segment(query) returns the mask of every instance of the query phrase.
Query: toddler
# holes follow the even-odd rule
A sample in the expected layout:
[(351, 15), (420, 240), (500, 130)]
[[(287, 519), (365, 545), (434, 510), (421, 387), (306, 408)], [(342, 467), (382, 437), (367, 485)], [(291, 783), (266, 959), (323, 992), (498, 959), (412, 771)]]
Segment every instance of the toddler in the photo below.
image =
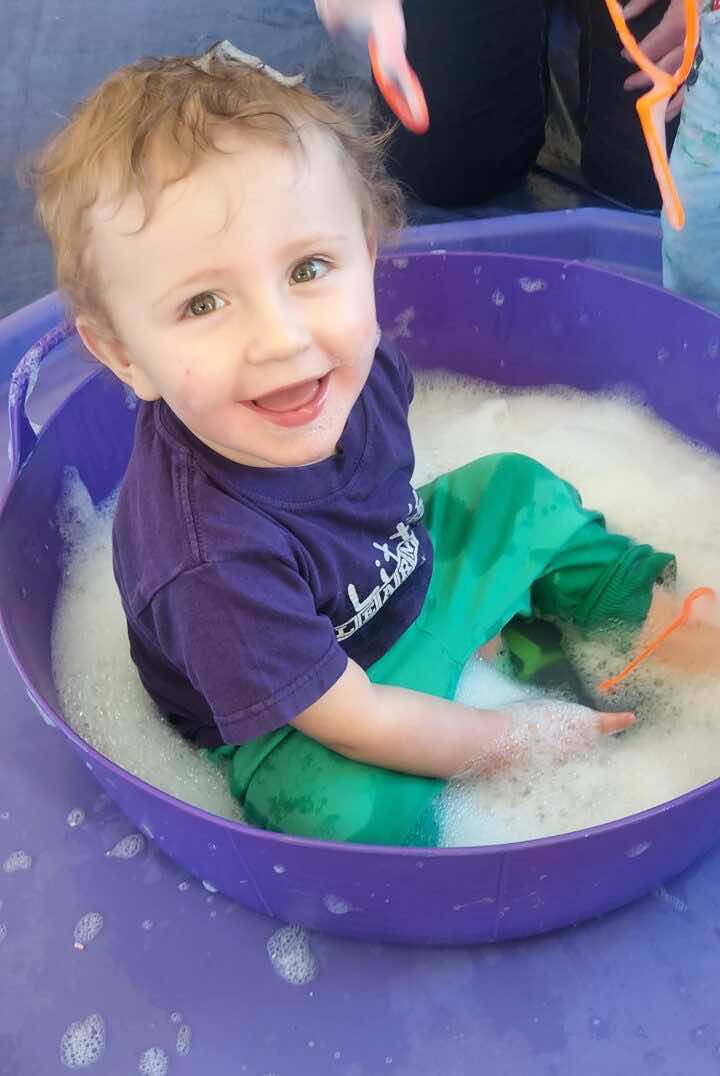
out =
[(591, 631), (620, 622), (639, 630), (651, 610), (667, 621), (674, 600), (655, 585), (673, 574), (674, 557), (607, 531), (601, 514), (584, 508), (574, 489), (532, 459), (511, 454), (482, 458), (415, 491), (411, 483), (414, 459), (407, 419), (414, 381), (404, 357), (377, 328), (372, 278), (378, 243), (402, 223), (400, 198), (381, 166), (381, 140), (292, 80), (224, 44), (202, 57), (141, 61), (110, 76), (36, 158), (34, 174), (40, 216), (54, 244), (58, 276), (86, 347), (140, 399), (133, 451), (117, 504), (113, 546), (114, 569), (126, 616), (132, 657), (147, 691), (180, 732), (223, 764), (249, 823), (277, 831), (344, 841), (431, 846), (439, 840), (434, 805), (448, 778), (472, 766), (479, 775), (515, 763), (541, 744), (557, 744), (558, 755), (632, 723), (634, 717), (542, 701), (482, 711), (452, 701), (463, 665), (516, 617), (539, 616)]

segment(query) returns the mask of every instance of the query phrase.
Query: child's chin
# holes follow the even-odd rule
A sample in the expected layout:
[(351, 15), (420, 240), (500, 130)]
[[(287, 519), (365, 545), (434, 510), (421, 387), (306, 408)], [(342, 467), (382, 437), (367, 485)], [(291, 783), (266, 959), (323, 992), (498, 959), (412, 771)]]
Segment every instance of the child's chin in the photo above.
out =
[(314, 428), (308, 427), (305, 432), (306, 436), (298, 439), (298, 445), (288, 446), (285, 466), (307, 466), (321, 461), (335, 455), (339, 438), (341, 432), (333, 428), (317, 428), (318, 423), (314, 423)]
[(335, 455), (336, 451), (336, 439), (326, 441), (323, 438), (323, 442), (319, 442), (312, 446), (308, 445), (304, 450), (288, 454), (285, 461), (281, 466), (292, 467), (297, 467), (308, 466), (322, 461)]

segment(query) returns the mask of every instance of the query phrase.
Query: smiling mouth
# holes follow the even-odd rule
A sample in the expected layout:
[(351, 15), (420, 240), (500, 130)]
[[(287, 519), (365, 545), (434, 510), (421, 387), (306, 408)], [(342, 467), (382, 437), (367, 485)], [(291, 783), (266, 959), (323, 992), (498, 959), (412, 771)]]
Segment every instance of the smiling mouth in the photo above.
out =
[(274, 424), (282, 426), (300, 426), (312, 421), (318, 416), (326, 400), (329, 386), (330, 371), (320, 378), (309, 379), (291, 386), (269, 393), (250, 401), (242, 401), (244, 405)]

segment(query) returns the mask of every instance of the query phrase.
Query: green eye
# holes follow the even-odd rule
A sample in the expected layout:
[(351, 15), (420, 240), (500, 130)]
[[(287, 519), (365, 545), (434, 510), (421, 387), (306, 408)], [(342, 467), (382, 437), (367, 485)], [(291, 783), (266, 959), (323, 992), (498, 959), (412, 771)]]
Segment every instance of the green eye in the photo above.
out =
[(206, 292), (193, 297), (187, 306), (186, 313), (192, 317), (198, 317), (206, 315), (222, 308), (226, 304), (223, 300), (213, 292)]
[(320, 259), (316, 258), (312, 258), (299, 263), (293, 270), (290, 278), (292, 284), (303, 284), (312, 282), (319, 277), (324, 275), (327, 268), (326, 263)]

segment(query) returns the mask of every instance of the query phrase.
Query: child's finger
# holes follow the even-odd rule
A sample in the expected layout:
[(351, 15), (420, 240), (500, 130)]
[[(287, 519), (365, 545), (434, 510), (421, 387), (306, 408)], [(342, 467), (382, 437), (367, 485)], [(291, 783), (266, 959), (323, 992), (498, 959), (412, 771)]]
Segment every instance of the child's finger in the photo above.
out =
[(636, 719), (635, 714), (631, 712), (604, 712), (598, 714), (598, 729), (602, 735), (610, 734), (624, 730), (634, 724)]

